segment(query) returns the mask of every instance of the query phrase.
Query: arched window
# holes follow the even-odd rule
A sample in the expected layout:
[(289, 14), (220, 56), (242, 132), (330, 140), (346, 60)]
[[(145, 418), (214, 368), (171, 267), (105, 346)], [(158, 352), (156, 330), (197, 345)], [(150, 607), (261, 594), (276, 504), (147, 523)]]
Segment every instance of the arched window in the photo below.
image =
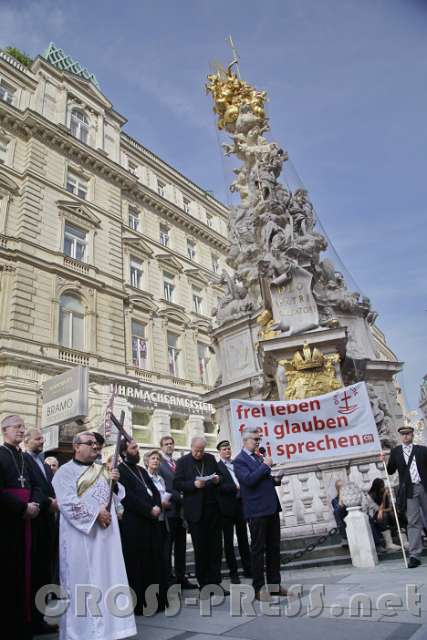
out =
[(71, 134), (82, 142), (87, 144), (88, 140), (89, 130), (89, 123), (88, 119), (85, 114), (81, 111), (77, 109), (73, 109), (71, 113), (71, 117), (70, 126)]
[(84, 327), (84, 307), (80, 299), (75, 294), (67, 293), (60, 296), (59, 331), (59, 343), (66, 347), (82, 351), (84, 351), (85, 344)]

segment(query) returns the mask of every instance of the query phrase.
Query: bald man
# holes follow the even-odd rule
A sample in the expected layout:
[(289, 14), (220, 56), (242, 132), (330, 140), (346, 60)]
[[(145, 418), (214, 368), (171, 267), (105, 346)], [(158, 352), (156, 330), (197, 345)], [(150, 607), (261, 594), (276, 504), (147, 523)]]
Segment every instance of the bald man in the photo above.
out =
[(0, 447), (0, 546), (2, 553), (1, 567), (3, 576), (7, 577), (7, 588), (3, 590), (3, 595), (0, 599), (0, 618), (10, 629), (7, 635), (9, 640), (24, 640), (32, 637), (31, 621), (32, 617), (31, 554), (31, 522), (38, 517), (40, 509), (39, 505), (43, 500), (43, 493), (20, 447), (25, 435), (25, 426), (23, 418), (18, 415), (9, 415), (1, 421), (3, 443)]
[[(53, 474), (51, 469), (43, 460), (44, 435), (40, 429), (31, 428), (26, 431), (24, 441), (26, 450), (24, 457), (43, 492), (43, 499), (40, 505), (40, 514), (32, 523), (32, 584), (34, 597), (40, 588), (47, 584), (57, 583), (57, 579), (54, 579), (54, 568), (56, 566), (58, 550), (57, 519), (54, 515), (59, 511), (52, 483)], [(42, 613), (34, 605), (33, 610), (33, 633), (38, 634), (51, 630), (44, 621)]]

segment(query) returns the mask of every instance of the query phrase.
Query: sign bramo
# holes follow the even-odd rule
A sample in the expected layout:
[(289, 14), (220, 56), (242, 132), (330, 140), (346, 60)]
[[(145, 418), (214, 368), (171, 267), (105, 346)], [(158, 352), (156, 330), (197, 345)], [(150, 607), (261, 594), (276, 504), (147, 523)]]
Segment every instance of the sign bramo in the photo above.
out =
[(46, 381), (43, 386), (42, 426), (46, 427), (72, 421), (87, 416), (88, 410), (88, 368), (79, 366), (67, 371)]
[(262, 445), (275, 463), (312, 463), (329, 458), (351, 458), (359, 455), (377, 453), (382, 450), (365, 383), (361, 382), (320, 396), (294, 401), (259, 401), (231, 400), (232, 439), (236, 449), (242, 446), (240, 434), (246, 427), (257, 428), (262, 435)]

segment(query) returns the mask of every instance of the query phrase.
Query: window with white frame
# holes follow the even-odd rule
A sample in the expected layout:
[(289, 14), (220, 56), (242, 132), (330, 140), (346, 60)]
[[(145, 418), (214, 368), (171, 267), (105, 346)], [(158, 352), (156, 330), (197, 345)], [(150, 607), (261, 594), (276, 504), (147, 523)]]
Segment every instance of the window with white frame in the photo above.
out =
[(131, 286), (138, 289), (142, 289), (143, 265), (142, 261), (134, 256), (130, 256), (130, 278)]
[(211, 214), (207, 213), (206, 216), (206, 222), (208, 227), (213, 228), (214, 223), (213, 218), (213, 216)]
[(207, 441), (207, 448), (214, 448), (216, 444), (217, 440), (218, 430), (218, 425), (210, 419), (205, 419), (203, 423), (203, 427), (204, 431), (203, 435)]
[(152, 412), (146, 411), (139, 408), (134, 408), (132, 411), (132, 436), (138, 444), (145, 445), (153, 445)]
[(159, 236), (159, 240), (162, 245), (168, 248), (170, 239), (169, 232), (169, 228), (165, 225), (160, 224)]
[(132, 320), (131, 326), (132, 338), (132, 361), (134, 366), (141, 369), (147, 369), (147, 342), (145, 332), (145, 325), (137, 320)]
[(82, 142), (86, 144), (88, 143), (89, 133), (89, 121), (87, 117), (84, 112), (78, 109), (73, 109), (71, 113), (70, 126), (70, 131), (73, 136)]
[(70, 293), (60, 296), (59, 327), (59, 343), (63, 346), (81, 351), (83, 351), (85, 346), (85, 337), (84, 326), (85, 316), (84, 307), (79, 297)]
[(5, 163), (7, 158), (8, 144), (8, 140), (5, 138), (0, 136), (0, 162), (4, 163), (4, 161)]
[(8, 104), (12, 104), (13, 100), (16, 90), (15, 88), (7, 83), (2, 79), (0, 81), (0, 100), (1, 100), (8, 103)]
[(197, 351), (198, 361), (199, 377), (201, 384), (208, 384), (208, 374), (207, 367), (209, 360), (209, 349), (206, 344), (201, 342), (197, 342)]
[(193, 311), (199, 314), (203, 314), (203, 306), (202, 289), (198, 287), (193, 286), (192, 289), (192, 293)]
[(167, 272), (163, 272), (163, 285), (164, 299), (169, 302), (173, 302), (174, 297), (175, 283), (175, 279), (172, 273)]
[(190, 260), (194, 261), (196, 258), (196, 244), (193, 240), (187, 239), (187, 255)]
[(80, 175), (68, 171), (67, 176), (66, 187), (67, 191), (83, 199), (87, 199), (88, 189), (88, 181)]
[(129, 205), (128, 208), (128, 226), (132, 229), (136, 231), (138, 231), (140, 222), (139, 211), (135, 206)]
[(165, 197), (165, 192), (166, 184), (160, 180), (158, 178), (157, 181), (157, 190), (159, 195), (163, 197)]
[(64, 244), (63, 246), (64, 254), (69, 257), (83, 262), (87, 261), (87, 233), (85, 230), (70, 224), (66, 223), (64, 229)]
[(212, 254), (211, 256), (212, 270), (215, 274), (219, 273), (220, 267), (220, 262), (219, 258), (216, 254)]
[(183, 208), (186, 213), (189, 213), (190, 211), (190, 201), (188, 198), (184, 197), (183, 198)]
[(168, 365), (169, 373), (174, 376), (178, 377), (180, 373), (180, 358), (179, 339), (177, 335), (169, 332), (167, 332), (167, 338), (168, 360)]
[(186, 447), (188, 443), (187, 426), (188, 418), (183, 416), (177, 416), (172, 415), (170, 419), (170, 433), (175, 441), (175, 446), (182, 447)]

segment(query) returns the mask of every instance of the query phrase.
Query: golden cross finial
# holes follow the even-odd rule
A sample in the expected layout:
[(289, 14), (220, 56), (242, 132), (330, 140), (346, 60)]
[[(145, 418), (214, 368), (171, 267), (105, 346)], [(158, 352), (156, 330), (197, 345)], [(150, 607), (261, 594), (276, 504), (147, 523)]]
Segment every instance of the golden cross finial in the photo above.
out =
[(228, 38), (228, 44), (229, 44), (232, 51), (233, 56), (233, 60), (236, 64), (237, 76), (240, 80), (240, 74), (239, 61), (240, 57), (236, 48), (233, 40), (231, 34), (230, 34)]

